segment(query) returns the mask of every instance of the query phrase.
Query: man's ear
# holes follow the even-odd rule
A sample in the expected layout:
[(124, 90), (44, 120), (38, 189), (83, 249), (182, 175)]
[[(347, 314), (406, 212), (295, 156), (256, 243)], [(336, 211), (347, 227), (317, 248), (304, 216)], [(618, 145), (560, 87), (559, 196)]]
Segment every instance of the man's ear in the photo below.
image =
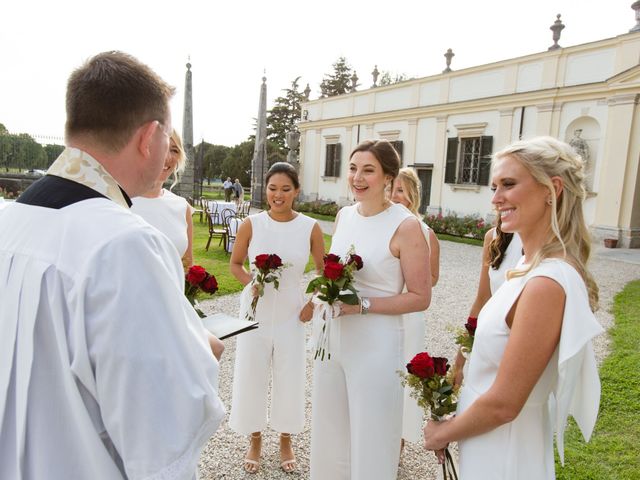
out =
[(151, 147), (152, 139), (158, 128), (160, 128), (160, 124), (157, 120), (153, 120), (155, 121), (148, 122), (139, 127), (138, 131), (136, 132), (137, 140), (137, 144), (139, 152), (147, 159), (150, 155), (150, 151)]

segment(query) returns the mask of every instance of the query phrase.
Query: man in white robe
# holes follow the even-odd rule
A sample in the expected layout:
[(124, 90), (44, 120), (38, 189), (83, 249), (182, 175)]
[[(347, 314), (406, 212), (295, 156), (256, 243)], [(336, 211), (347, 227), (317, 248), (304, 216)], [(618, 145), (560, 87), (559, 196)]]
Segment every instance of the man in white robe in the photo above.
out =
[(183, 294), (183, 270), (171, 241), (128, 210), (129, 197), (141, 193), (158, 176), (168, 149), (171, 126), (168, 102), (174, 91), (153, 72), (128, 55), (113, 51), (95, 56), (72, 74), (67, 88), (67, 147), (42, 179), (35, 183), (15, 202), (0, 211), (0, 479), (194, 479), (201, 450), (226, 413), (217, 392), (218, 362), (212, 353), (202, 323)]

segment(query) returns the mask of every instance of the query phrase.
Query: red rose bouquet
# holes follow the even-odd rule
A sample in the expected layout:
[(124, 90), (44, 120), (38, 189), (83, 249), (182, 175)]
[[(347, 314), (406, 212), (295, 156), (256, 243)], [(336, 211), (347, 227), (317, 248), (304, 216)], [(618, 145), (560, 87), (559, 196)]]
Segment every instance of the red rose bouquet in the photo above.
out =
[[(452, 374), (449, 370), (448, 360), (443, 357), (431, 357), (426, 351), (418, 354), (406, 365), (407, 373), (399, 372), (402, 378), (402, 384), (411, 388), (410, 394), (431, 418), (438, 421), (455, 412), (457, 407), (457, 390), (453, 385)], [(458, 479), (453, 459), (449, 451), (445, 448), (445, 461), (443, 465), (443, 478), (447, 480)]]
[(246, 313), (247, 320), (254, 320), (258, 301), (264, 294), (265, 285), (269, 283), (273, 283), (275, 289), (279, 289), (279, 281), (283, 269), (290, 265), (284, 264), (279, 256), (275, 254), (261, 254), (256, 256), (252, 263), (255, 267), (257, 272), (251, 284), (256, 286), (258, 295), (252, 299), (251, 306), (251, 310)]
[(210, 274), (202, 267), (198, 265), (192, 265), (185, 275), (185, 295), (200, 317), (203, 318), (207, 316), (202, 312), (196, 299), (196, 295), (200, 290), (209, 294), (214, 294), (218, 289), (218, 284), (214, 275)]
[(455, 343), (459, 345), (462, 353), (465, 357), (469, 355), (472, 350), (474, 341), (475, 333), (477, 326), (477, 317), (468, 317), (467, 322), (464, 326), (464, 330), (459, 328), (456, 338)]
[(323, 275), (315, 278), (308, 285), (306, 293), (317, 293), (316, 298), (319, 307), (314, 310), (313, 322), (316, 347), (314, 358), (330, 359), (331, 355), (329, 345), (331, 319), (334, 317), (333, 305), (338, 300), (350, 305), (357, 305), (359, 301), (357, 291), (353, 285), (354, 272), (363, 268), (363, 262), (361, 257), (355, 253), (353, 245), (343, 258), (331, 253), (324, 256), (324, 264)]

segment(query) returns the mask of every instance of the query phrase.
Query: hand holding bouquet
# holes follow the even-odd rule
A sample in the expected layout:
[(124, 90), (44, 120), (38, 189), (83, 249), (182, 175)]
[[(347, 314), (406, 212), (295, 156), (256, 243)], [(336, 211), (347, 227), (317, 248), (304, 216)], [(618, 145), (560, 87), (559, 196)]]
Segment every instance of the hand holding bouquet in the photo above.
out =
[(468, 356), (472, 350), (474, 341), (475, 333), (477, 326), (477, 318), (469, 316), (467, 322), (464, 326), (465, 330), (459, 329), (455, 342), (457, 344), (458, 344), (463, 355)]
[(252, 285), (257, 294), (252, 299), (250, 312), (247, 312), (246, 317), (249, 320), (254, 320), (258, 301), (264, 294), (265, 285), (269, 283), (273, 283), (275, 289), (279, 289), (279, 281), (283, 269), (290, 265), (284, 264), (279, 256), (275, 254), (261, 254), (256, 256), (252, 264), (256, 267), (257, 273), (255, 277), (252, 281)]
[(213, 294), (218, 290), (218, 284), (214, 275), (210, 274), (202, 267), (198, 265), (192, 265), (185, 275), (185, 295), (195, 310), (201, 318), (207, 317), (206, 316), (199, 307), (196, 297), (197, 293), (201, 290), (206, 293)]
[[(432, 357), (426, 352), (416, 354), (406, 367), (408, 373), (400, 372), (403, 386), (408, 386), (412, 389), (410, 395), (417, 400), (418, 405), (424, 409), (425, 413), (429, 415), (432, 420), (440, 421), (450, 414), (455, 413), (457, 406), (457, 389), (453, 387), (453, 381), (447, 358), (441, 357)], [(445, 447), (445, 460), (443, 464), (443, 476), (444, 480), (457, 479), (457, 475), (451, 454)]]
[(320, 357), (323, 361), (326, 355), (329, 360), (331, 356), (329, 345), (331, 319), (334, 317), (333, 307), (337, 300), (350, 305), (357, 305), (359, 301), (357, 291), (353, 285), (354, 272), (363, 268), (363, 262), (361, 257), (355, 253), (353, 245), (343, 258), (331, 253), (324, 256), (324, 264), (323, 275), (315, 278), (309, 283), (306, 293), (317, 293), (317, 298), (320, 302), (320, 307), (314, 310), (314, 336), (316, 343), (316, 348), (314, 359)]

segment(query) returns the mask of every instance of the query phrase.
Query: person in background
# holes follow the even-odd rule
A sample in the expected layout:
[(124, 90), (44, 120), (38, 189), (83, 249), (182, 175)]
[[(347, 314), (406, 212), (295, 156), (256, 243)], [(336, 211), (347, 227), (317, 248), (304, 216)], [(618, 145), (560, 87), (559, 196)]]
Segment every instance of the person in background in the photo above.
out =
[(236, 178), (234, 183), (233, 186), (235, 196), (235, 200), (237, 208), (238, 212), (244, 199), (244, 190), (239, 180), (239, 179)]
[(507, 273), (507, 279), (486, 303), (480, 313), (467, 376), (459, 398), (457, 416), (441, 422), (428, 421), (424, 429), (425, 449), (441, 450), (451, 441), (458, 441), (460, 478), (546, 480), (555, 479), (554, 430), (560, 459), (564, 463), (563, 435), (568, 415), (573, 415), (585, 438), (589, 439), (596, 421), (600, 397), (600, 383), (591, 339), (603, 331), (593, 313), (598, 304), (598, 288), (586, 265), (590, 254), (591, 240), (583, 212), (585, 194), (583, 162), (568, 144), (549, 137), (538, 137), (509, 146), (494, 155), (492, 175), (493, 203), (501, 220), (501, 229), (508, 233), (519, 233), (524, 249), (524, 257), (515, 269)]
[(219, 365), (210, 348), (202, 322), (184, 295), (183, 268), (171, 241), (129, 210), (131, 197), (143, 194), (153, 187), (166, 161), (172, 128), (169, 101), (175, 91), (145, 65), (125, 53), (111, 51), (96, 55), (72, 73), (67, 84), (65, 141), (66, 148), (41, 179), (30, 186), (16, 202), (0, 211), (0, 479), (70, 479), (195, 478), (200, 452), (226, 414), (217, 391)]
[(225, 202), (230, 202), (233, 191), (233, 182), (232, 182), (230, 177), (227, 177), (223, 184), (224, 195), (225, 197)]
[[(311, 253), (318, 273), (323, 271), (324, 241), (319, 224), (313, 219), (295, 211), (292, 206), (300, 188), (298, 176), (294, 167), (284, 161), (272, 164), (266, 176), (266, 197), (270, 209), (246, 218), (239, 228), (230, 261), (230, 272), (245, 286), (240, 314), (243, 319), (249, 303), (258, 293), (252, 282), (255, 272), (252, 265), (250, 272), (244, 267), (245, 261), (253, 262), (258, 254), (277, 254), (285, 265), (277, 289), (271, 284), (267, 284), (258, 302), (254, 318), (260, 323), (257, 329), (239, 336), (237, 341), (233, 383), (232, 402), (229, 425), (237, 433), (250, 436), (250, 446), (244, 461), (244, 469), (251, 474), (259, 470), (262, 441), (261, 433), (270, 422), (272, 428), (280, 433), (280, 467), (287, 473), (293, 472), (296, 466), (290, 434), (300, 433), (304, 428), (305, 395), (305, 331), (303, 323), (311, 319), (313, 307), (311, 301), (304, 303), (301, 281)], [(270, 415), (267, 420), (268, 387), (271, 379), (272, 385)]]
[(349, 156), (348, 184), (357, 203), (341, 209), (337, 218), (330, 252), (344, 258), (353, 246), (363, 262), (363, 268), (354, 273), (354, 285), (360, 301), (356, 306), (335, 302), (336, 317), (331, 320), (331, 358), (323, 360), (319, 356), (314, 362), (312, 400), (311, 453), (311, 480), (391, 480), (396, 478), (401, 444), (403, 389), (397, 372), (403, 368), (404, 358), (402, 315), (426, 310), (431, 300), (431, 277), (429, 265), (429, 251), (419, 220), (403, 206), (390, 202), (385, 190), (398, 175), (401, 160), (392, 145), (386, 140), (367, 140), (358, 145)]
[[(502, 231), (500, 217), (498, 217), (496, 226), (486, 233), (483, 241), (482, 264), (476, 297), (471, 307), (467, 322), (477, 323), (477, 318), (483, 306), (504, 282), (508, 271), (516, 267), (523, 254), (521, 241), (518, 233), (506, 233)], [(456, 386), (461, 385), (464, 377), (464, 371), (468, 368), (465, 355), (459, 349), (454, 366), (454, 382)]]
[[(429, 247), (429, 260), (432, 287), (436, 285), (439, 277), (440, 247), (438, 239), (434, 232), (424, 221), (423, 217), (419, 212), (421, 197), (421, 184), (416, 172), (411, 168), (401, 168), (398, 175), (391, 188), (391, 200), (395, 203), (403, 205), (420, 220), (423, 233)], [(426, 328), (426, 311), (403, 314), (404, 338), (404, 357), (405, 363), (409, 363), (416, 354), (426, 350), (425, 344)], [(402, 427), (402, 440), (401, 444), (403, 448), (405, 439), (416, 443), (422, 441), (422, 428), (423, 410), (418, 405), (415, 399), (410, 396), (410, 388), (404, 387), (404, 401)]]

